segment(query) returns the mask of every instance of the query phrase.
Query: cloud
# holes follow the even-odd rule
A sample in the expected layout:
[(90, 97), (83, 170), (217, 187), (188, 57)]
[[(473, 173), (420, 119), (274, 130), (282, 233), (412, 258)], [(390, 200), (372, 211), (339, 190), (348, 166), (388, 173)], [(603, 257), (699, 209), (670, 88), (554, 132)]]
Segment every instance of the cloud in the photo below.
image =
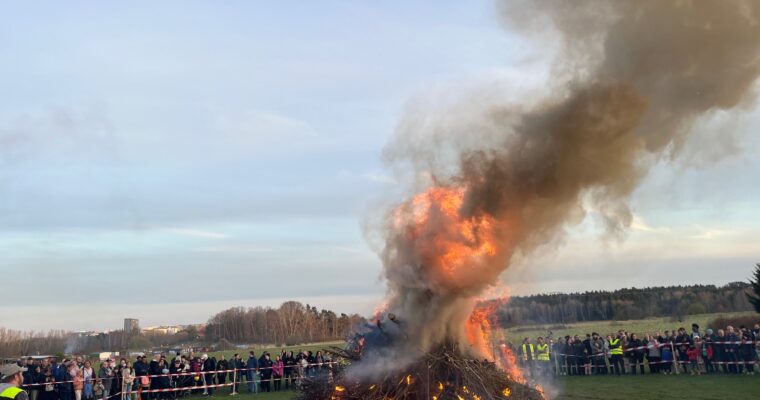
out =
[(367, 180), (373, 182), (387, 184), (392, 184), (397, 183), (396, 179), (388, 175), (377, 173), (371, 172), (362, 174), (362, 177)]
[(666, 227), (653, 227), (646, 222), (640, 215), (634, 215), (631, 224), (630, 228), (636, 230), (647, 232), (663, 232), (663, 233), (672, 231)]
[(731, 233), (729, 231), (718, 229), (711, 229), (707, 228), (697, 227), (701, 232), (701, 233), (693, 235), (687, 237), (694, 239), (699, 239), (710, 240), (718, 238), (720, 236), (724, 236)]
[(308, 123), (291, 116), (287, 116), (261, 109), (249, 109), (238, 112), (224, 111), (217, 113), (214, 125), (217, 131), (229, 138), (233, 138), (245, 143), (249, 141), (255, 143), (263, 141), (282, 139), (291, 139), (317, 137), (316, 130)]
[(229, 238), (229, 235), (221, 233), (204, 230), (188, 228), (168, 228), (163, 230), (176, 235), (185, 236), (198, 238), (215, 239), (222, 239)]

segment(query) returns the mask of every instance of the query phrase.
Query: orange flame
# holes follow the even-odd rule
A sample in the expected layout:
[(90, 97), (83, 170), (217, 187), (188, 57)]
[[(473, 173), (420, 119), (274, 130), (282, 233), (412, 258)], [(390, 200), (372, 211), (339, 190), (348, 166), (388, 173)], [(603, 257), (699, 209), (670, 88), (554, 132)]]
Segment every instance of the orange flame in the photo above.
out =
[(497, 255), (496, 222), (491, 215), (466, 215), (462, 209), (466, 192), (465, 188), (433, 187), (425, 192), (417, 195), (396, 209), (394, 223), (398, 232), (403, 232), (406, 237), (415, 247), (415, 252), (420, 258), (420, 263), (431, 275), (435, 279), (449, 288), (458, 288), (466, 285), (467, 279), (479, 266), (486, 265)]
[(488, 305), (485, 307), (477, 307), (473, 311), (465, 327), (468, 343), (480, 356), (488, 358), (493, 358), (493, 353), (491, 349), (492, 337), (492, 316), (495, 311), (495, 305)]

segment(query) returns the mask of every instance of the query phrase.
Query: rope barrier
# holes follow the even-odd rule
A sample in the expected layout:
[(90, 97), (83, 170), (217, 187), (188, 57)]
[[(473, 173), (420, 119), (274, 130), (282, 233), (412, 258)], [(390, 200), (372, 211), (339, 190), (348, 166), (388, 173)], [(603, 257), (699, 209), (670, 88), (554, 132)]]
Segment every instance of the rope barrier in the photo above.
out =
[[(144, 378), (166, 378), (186, 376), (198, 376), (224, 374), (252, 371), (257, 371), (275, 369), (273, 365), (272, 367), (248, 368), (243, 368), (220, 370), (193, 372), (184, 372), (171, 374), (135, 375), (135, 379)], [(319, 367), (327, 365), (334, 365), (339, 363), (331, 360), (330, 362), (312, 363), (283, 366), (283, 369), (303, 368), (307, 368), (316, 366)], [(60, 381), (37, 383), (24, 384), (25, 387), (38, 386), (42, 386), (52, 384), (74, 383), (74, 380), (68, 380), (64, 381)], [(91, 380), (96, 382), (100, 380), (116, 380), (121, 379), (117, 376), (112, 376), (114, 377), (102, 378), (95, 377)]]

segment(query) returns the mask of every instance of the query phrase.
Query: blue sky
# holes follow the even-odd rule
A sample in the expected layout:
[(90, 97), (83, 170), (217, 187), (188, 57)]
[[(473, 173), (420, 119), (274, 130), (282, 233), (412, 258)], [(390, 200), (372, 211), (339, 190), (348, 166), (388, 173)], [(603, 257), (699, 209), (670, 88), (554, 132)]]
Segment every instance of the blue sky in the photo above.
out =
[[(550, 72), (553, 45), (531, 42), (501, 29), (492, 2), (275, 2), (182, 2), (27, 2), (4, 5), (0, 17), (0, 229), (0, 271), (5, 282), (13, 282), (0, 308), (0, 325), (20, 329), (101, 329), (118, 327), (123, 317), (139, 317), (145, 324), (202, 322), (215, 312), (231, 306), (275, 305), (293, 298), (339, 311), (367, 313), (383, 295), (379, 260), (365, 240), (362, 223), (379, 211), (377, 205), (404, 192), (401, 177), (384, 166), (380, 156), (398, 121), (412, 109), (426, 108), (469, 91), (486, 88), (514, 101), (540, 88)], [(631, 200), (637, 219), (624, 241), (602, 242), (592, 213), (581, 226), (570, 228), (564, 246), (512, 267), (503, 277), (515, 294), (686, 283), (722, 283), (747, 278), (759, 252), (760, 161), (755, 154), (760, 145), (760, 115), (755, 104), (742, 115), (712, 115), (700, 122), (700, 129), (678, 159), (661, 161)], [(710, 146), (710, 135), (731, 135), (733, 147)]]

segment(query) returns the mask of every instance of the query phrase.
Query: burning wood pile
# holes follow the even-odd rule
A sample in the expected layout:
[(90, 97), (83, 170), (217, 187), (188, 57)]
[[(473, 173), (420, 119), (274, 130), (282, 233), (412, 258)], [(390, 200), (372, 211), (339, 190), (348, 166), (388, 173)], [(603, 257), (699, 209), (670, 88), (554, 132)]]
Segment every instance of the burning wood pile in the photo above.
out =
[[(392, 313), (388, 313), (386, 318), (382, 319), (378, 316), (374, 324), (366, 326), (344, 349), (334, 348), (327, 350), (340, 362), (326, 374), (302, 382), (302, 399), (352, 400), (357, 399), (412, 399), (453, 400), (544, 399), (542, 388), (527, 385), (520, 370), (516, 367), (513, 355), (508, 348), (500, 346), (498, 358), (493, 352), (495, 362), (473, 354), (484, 354), (484, 349), (475, 347), (470, 343), (462, 346), (460, 341), (451, 339), (442, 341), (442, 345), (429, 346), (429, 350), (423, 351), (415, 342), (415, 337), (406, 329), (408, 324)], [(481, 321), (482, 340), (489, 341), (490, 331)], [(475, 323), (479, 313), (475, 312), (470, 322)]]
[(501, 399), (545, 399), (539, 389), (532, 388), (511, 378), (494, 363), (486, 360), (476, 360), (466, 356), (456, 345), (443, 345), (432, 351), (425, 354), (415, 362), (397, 371), (391, 371), (373, 379), (364, 379), (355, 377), (351, 370), (363, 363), (356, 352), (337, 349), (330, 350), (333, 354), (351, 362), (333, 369), (332, 374), (306, 380), (302, 385), (300, 399), (307, 400), (328, 399), (332, 400), (419, 399), (445, 400), (450, 399), (494, 400)]

